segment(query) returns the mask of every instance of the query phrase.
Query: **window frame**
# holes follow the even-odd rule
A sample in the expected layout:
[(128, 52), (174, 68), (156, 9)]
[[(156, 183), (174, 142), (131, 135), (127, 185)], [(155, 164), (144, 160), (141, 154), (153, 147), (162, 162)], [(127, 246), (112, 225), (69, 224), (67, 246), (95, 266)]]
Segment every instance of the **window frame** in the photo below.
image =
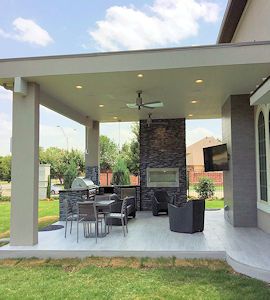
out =
[[(256, 147), (256, 163), (257, 185), (257, 208), (265, 212), (270, 213), (270, 104), (262, 104), (264, 105), (259, 105), (257, 108), (255, 122), (255, 127)], [(264, 117), (265, 131), (265, 137), (266, 153), (267, 185), (267, 199), (266, 201), (261, 199), (260, 180), (260, 172), (259, 149), (259, 139), (258, 124), (260, 113), (262, 113)]]

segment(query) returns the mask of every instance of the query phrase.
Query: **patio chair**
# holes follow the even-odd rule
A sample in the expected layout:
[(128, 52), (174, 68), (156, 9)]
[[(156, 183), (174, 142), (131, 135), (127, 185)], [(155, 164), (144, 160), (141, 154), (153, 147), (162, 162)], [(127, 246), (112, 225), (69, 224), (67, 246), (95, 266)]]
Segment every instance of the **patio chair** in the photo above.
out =
[(173, 201), (165, 190), (161, 190), (163, 191), (155, 191), (152, 200), (152, 210), (153, 216), (158, 216), (160, 212), (163, 212), (168, 214), (168, 203), (172, 203)]
[(205, 202), (204, 200), (203, 200), (194, 200), (183, 203), (179, 207), (172, 204), (168, 204), (169, 219), (170, 229), (172, 231), (184, 233), (189, 233), (202, 232), (204, 229)]
[[(128, 197), (124, 197), (127, 198), (127, 210), (126, 208), (127, 219), (127, 221), (129, 216), (130, 218), (130, 216), (134, 218), (136, 217), (136, 201), (134, 196), (130, 196)], [(123, 200), (119, 198), (120, 197), (116, 194), (112, 194), (108, 199), (116, 201), (110, 206), (110, 212), (116, 213), (120, 213), (121, 212), (122, 204)], [(122, 226), (121, 225), (121, 221), (118, 219), (114, 219), (116, 220), (112, 220), (112, 225)]]
[(106, 223), (108, 227), (108, 232), (109, 230), (109, 224), (112, 228), (113, 223), (111, 222), (114, 220), (120, 220), (121, 222), (122, 227), (124, 236), (124, 238), (127, 232), (128, 234), (127, 217), (127, 211), (128, 197), (126, 197), (122, 202), (121, 211), (120, 213), (116, 212), (112, 212), (106, 215)]
[(64, 199), (63, 202), (64, 207), (65, 221), (65, 237), (66, 239), (67, 227), (69, 221), (71, 222), (70, 231), (70, 235), (72, 232), (72, 227), (73, 221), (76, 221), (77, 219), (77, 215), (74, 211), (72, 202), (66, 199)]
[(98, 225), (100, 222), (102, 227), (102, 219), (98, 216), (96, 208), (95, 203), (94, 201), (86, 201), (84, 202), (77, 202), (77, 209), (78, 213), (77, 224), (77, 243), (79, 240), (79, 223), (83, 223), (84, 237), (89, 237), (91, 234), (91, 224), (93, 223), (95, 226), (95, 236), (96, 242), (97, 244), (98, 230)]

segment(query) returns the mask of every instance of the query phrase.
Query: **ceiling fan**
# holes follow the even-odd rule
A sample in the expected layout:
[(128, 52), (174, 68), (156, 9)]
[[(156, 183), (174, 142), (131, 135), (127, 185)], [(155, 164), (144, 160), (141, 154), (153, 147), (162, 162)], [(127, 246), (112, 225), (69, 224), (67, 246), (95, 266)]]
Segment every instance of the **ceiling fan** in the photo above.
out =
[(149, 113), (148, 115), (147, 122), (147, 126), (150, 127), (152, 125), (164, 125), (164, 126), (168, 125), (168, 122), (164, 121), (166, 122), (162, 121), (154, 120), (152, 118), (152, 113)]
[(130, 108), (134, 109), (135, 108), (139, 110), (141, 110), (141, 108), (146, 108), (151, 109), (163, 107), (163, 102), (159, 101), (158, 101), (143, 103), (142, 95), (142, 91), (140, 90), (138, 90), (137, 93), (137, 98), (135, 103), (127, 104), (127, 107)]

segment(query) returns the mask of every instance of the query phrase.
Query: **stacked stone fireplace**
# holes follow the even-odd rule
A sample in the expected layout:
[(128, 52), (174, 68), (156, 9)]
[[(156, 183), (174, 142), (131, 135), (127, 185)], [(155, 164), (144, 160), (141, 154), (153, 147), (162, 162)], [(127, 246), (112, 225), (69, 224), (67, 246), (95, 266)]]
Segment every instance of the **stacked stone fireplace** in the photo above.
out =
[[(176, 202), (180, 203), (186, 201), (186, 154), (185, 131), (185, 119), (166, 119), (154, 120), (150, 127), (148, 126), (146, 120), (140, 120), (140, 167), (141, 205), (143, 210), (151, 210), (152, 206), (152, 196), (156, 190), (166, 190), (171, 197), (175, 196)], [(149, 169), (159, 170), (166, 172), (172, 170), (177, 170), (177, 181), (171, 184), (159, 182), (153, 188), (154, 183), (149, 184), (149, 178), (147, 178), (147, 172), (149, 175)]]

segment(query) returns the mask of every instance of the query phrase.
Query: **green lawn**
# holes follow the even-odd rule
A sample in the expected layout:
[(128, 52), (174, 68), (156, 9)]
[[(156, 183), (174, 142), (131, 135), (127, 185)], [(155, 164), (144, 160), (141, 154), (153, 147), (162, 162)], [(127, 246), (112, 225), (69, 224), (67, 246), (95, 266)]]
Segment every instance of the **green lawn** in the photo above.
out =
[(73, 259), (55, 260), (6, 260), (0, 261), (0, 295), (4, 295), (4, 299), (108, 299), (167, 299), (171, 300), (178, 299), (230, 299), (234, 300), (270, 299), (270, 290), (268, 284), (236, 274), (225, 262), (219, 261), (193, 260), (158, 259), (112, 258), (97, 258), (93, 257), (82, 260)]
[[(215, 191), (223, 191), (224, 187), (223, 189), (223, 185), (215, 185)], [(195, 191), (195, 185), (190, 185), (189, 188), (190, 191)]]
[(224, 208), (224, 200), (214, 199), (216, 200), (206, 200), (206, 209), (220, 209)]
[[(59, 202), (58, 200), (50, 201), (42, 200), (44, 201), (39, 201), (39, 228), (44, 227), (48, 225), (57, 221), (58, 220), (59, 212)], [(9, 236), (10, 220), (10, 202), (0, 202), (0, 238), (7, 237)]]

